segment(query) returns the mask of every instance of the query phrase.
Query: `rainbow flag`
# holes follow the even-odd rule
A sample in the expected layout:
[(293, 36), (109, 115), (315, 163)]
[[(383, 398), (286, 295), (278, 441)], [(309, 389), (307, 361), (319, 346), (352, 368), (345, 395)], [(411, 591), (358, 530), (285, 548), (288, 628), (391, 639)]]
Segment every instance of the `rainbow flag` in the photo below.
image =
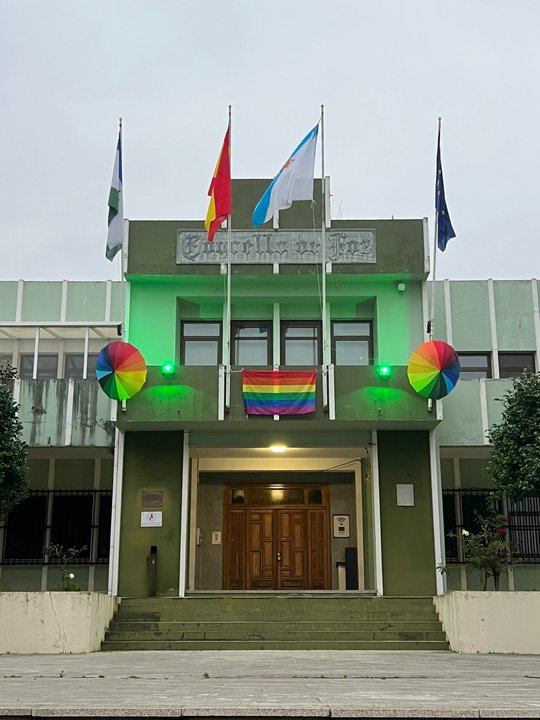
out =
[(315, 411), (316, 371), (282, 371), (274, 370), (272, 371), (243, 371), (242, 376), (244, 405), (247, 414), (260, 415), (290, 415), (311, 413)]

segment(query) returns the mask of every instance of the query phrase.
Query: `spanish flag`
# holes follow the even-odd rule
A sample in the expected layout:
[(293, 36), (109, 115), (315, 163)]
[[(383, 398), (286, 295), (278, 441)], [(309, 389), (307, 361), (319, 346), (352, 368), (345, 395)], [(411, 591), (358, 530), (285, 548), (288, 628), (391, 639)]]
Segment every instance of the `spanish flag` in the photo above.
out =
[(205, 222), (205, 227), (208, 233), (208, 242), (213, 241), (214, 236), (221, 224), (232, 212), (231, 172), (230, 171), (230, 125), (226, 133), (223, 144), (208, 192), (210, 199), (207, 215)]

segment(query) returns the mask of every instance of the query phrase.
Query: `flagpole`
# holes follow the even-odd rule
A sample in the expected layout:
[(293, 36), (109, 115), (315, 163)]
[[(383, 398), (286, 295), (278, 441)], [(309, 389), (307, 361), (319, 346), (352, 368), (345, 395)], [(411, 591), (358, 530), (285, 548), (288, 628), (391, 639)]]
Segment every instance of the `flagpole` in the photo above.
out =
[[(126, 239), (124, 236), (124, 241), (121, 249), (120, 268), (121, 294), (121, 325), (120, 329), (122, 342), (125, 338), (125, 321), (126, 299), (126, 289), (125, 272), (127, 269), (127, 248)], [(123, 200), (124, 188), (123, 167), (121, 167), (123, 160), (122, 127), (123, 122), (120, 116), (119, 121), (120, 155), (120, 174), (122, 178), (122, 186), (121, 190), (122, 194), (122, 207), (123, 211), (122, 224), (122, 232), (125, 236), (125, 210)]]
[[(226, 345), (226, 368), (227, 372), (226, 395), (226, 400), (225, 404), (226, 408), (230, 408), (230, 381), (231, 359), (231, 265), (232, 226), (232, 212), (228, 215), (227, 222), (228, 237), (227, 242), (227, 283), (226, 328), (226, 336), (227, 340)], [(232, 106), (228, 105), (229, 150), (229, 162), (231, 168), (231, 156), (232, 140), (231, 135), (232, 113)], [(231, 189), (232, 187), (232, 169), (230, 174)]]
[[(434, 228), (433, 255), (433, 265), (431, 283), (432, 283), (431, 292), (431, 299), (430, 320), (428, 326), (429, 339), (433, 341), (435, 318), (435, 285), (436, 275), (437, 253), (438, 220), (438, 216), (437, 201), (436, 203), (435, 211)], [(438, 138), (440, 143), (441, 120), (441, 116), (438, 119)], [(436, 195), (439, 187), (439, 180), (436, 176)]]
[(328, 351), (327, 324), (327, 314), (326, 310), (327, 300), (326, 277), (326, 203), (325, 180), (325, 164), (324, 141), (324, 105), (321, 105), (321, 172), (322, 176), (321, 181), (322, 185), (321, 238), (322, 277), (322, 329), (323, 351), (323, 365), (325, 366), (329, 364)]

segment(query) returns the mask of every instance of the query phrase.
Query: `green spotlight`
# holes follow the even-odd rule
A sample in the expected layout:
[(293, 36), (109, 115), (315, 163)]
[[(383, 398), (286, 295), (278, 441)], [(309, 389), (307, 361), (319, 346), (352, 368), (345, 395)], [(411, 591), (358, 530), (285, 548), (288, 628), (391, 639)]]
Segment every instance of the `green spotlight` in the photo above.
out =
[(387, 365), (381, 365), (377, 367), (377, 374), (379, 378), (385, 380), (390, 378), (392, 373), (392, 371), (391, 366)]
[(176, 372), (176, 367), (174, 363), (170, 362), (166, 362), (162, 364), (161, 369), (162, 375), (166, 377), (174, 375)]

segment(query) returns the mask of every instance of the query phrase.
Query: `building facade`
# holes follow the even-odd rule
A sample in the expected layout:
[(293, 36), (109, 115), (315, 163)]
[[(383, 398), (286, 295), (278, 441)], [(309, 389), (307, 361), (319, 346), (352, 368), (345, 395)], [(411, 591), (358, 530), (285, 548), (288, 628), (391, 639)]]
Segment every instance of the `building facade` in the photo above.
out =
[[(29, 449), (31, 495), (2, 525), (2, 588), (7, 589), (53, 588), (58, 578), (41, 553), (49, 542), (88, 547), (79, 557), (81, 578), (87, 587), (124, 596), (183, 595), (193, 592), (334, 592), (355, 590), (387, 595), (434, 595), (448, 588), (476, 588), (478, 580), (467, 572), (460, 543), (446, 535), (474, 525), (474, 510), (484, 510), (492, 487), (486, 467), (490, 455), (486, 431), (501, 418), (500, 398), (516, 373), (540, 367), (539, 293), (537, 281), (441, 281), (436, 284), (435, 337), (451, 344), (460, 355), (463, 375), (451, 395), (431, 405), (413, 390), (406, 375), (410, 353), (427, 339), (429, 254), (426, 220), (339, 220), (325, 227), (326, 261), (323, 265), (320, 207), (300, 202), (258, 231), (251, 230), (251, 212), (267, 185), (267, 180), (238, 180), (233, 183), (232, 237), (223, 229), (209, 246), (200, 221), (130, 221), (127, 225), (127, 283), (0, 283), (0, 356), (20, 369), (15, 388)], [(316, 370), (315, 412), (297, 415), (247, 415), (241, 382), (244, 370)], [(98, 350), (118, 337), (119, 323), (124, 322), (125, 339), (140, 349), (148, 367), (147, 381), (140, 393), (123, 403), (110, 402), (91, 375)], [(506, 581), (510, 589), (537, 589), (540, 578), (540, 508), (537, 497), (515, 503), (502, 501), (518, 563)], [(458, 571), (443, 577), (437, 568), (449, 561)]]

